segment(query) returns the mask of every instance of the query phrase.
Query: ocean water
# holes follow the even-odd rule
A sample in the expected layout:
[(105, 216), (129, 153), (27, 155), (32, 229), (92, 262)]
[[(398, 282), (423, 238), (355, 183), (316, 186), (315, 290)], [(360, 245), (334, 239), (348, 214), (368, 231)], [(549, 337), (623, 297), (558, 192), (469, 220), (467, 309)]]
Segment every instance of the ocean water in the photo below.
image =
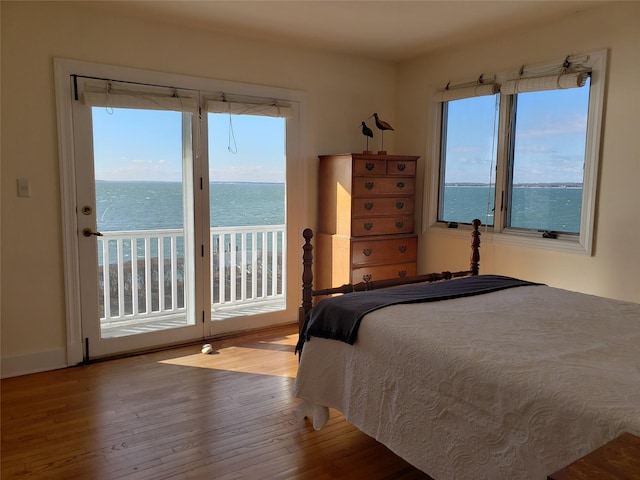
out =
[[(181, 184), (177, 182), (126, 182), (96, 181), (97, 213), (97, 226), (100, 232), (183, 228), (183, 206)], [(285, 223), (284, 205), (285, 185), (280, 183), (212, 183), (210, 185), (210, 223), (212, 227), (264, 225), (280, 225)], [(515, 187), (514, 192), (512, 227), (579, 233), (580, 225), (582, 188), (540, 187)], [(485, 186), (446, 186), (445, 191), (445, 205), (444, 220), (468, 224), (474, 217), (493, 224), (493, 190)]]
[[(98, 230), (103, 232), (160, 229), (175, 229), (183, 227), (183, 213), (182, 184), (177, 182), (130, 182), (96, 181), (96, 214)], [(212, 227), (267, 225), (279, 225), (285, 223), (284, 207), (285, 189), (284, 184), (265, 183), (219, 183), (211, 182), (210, 187), (210, 223)]]
[[(528, 187), (513, 187), (513, 208), (511, 214), (511, 226), (515, 228), (522, 228), (572, 233), (579, 233), (580, 225), (582, 194), (582, 188), (572, 187), (526, 186)], [(468, 223), (475, 218), (479, 218), (483, 223), (493, 224), (493, 209), (494, 189), (486, 186), (445, 186), (445, 203), (444, 220), (461, 223)]]

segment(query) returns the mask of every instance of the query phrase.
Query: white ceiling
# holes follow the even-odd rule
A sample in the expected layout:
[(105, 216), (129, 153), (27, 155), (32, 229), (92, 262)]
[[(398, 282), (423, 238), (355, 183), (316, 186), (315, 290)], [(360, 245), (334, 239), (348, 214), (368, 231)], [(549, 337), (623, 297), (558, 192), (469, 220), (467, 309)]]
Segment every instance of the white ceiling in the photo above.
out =
[(495, 1), (473, 0), (414, 1), (394, 0), (301, 0), (297, 1), (247, 0), (183, 1), (148, 0), (144, 1), (98, 1), (80, 2), (89, 6), (132, 16), (232, 33), (260, 40), (290, 42), (307, 47), (359, 55), (386, 61), (399, 61), (444, 47), (470, 41), (495, 32), (542, 21), (571, 15), (602, 4), (608, 0), (557, 1), (547, 0), (505, 0)]

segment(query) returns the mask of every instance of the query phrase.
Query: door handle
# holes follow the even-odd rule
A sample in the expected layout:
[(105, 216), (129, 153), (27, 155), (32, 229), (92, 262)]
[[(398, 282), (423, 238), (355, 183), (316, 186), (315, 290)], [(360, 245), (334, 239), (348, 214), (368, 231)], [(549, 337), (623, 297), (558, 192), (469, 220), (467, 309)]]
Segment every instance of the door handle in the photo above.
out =
[(103, 236), (103, 234), (99, 232), (95, 231), (93, 231), (89, 228), (84, 228), (82, 231), (83, 236), (87, 237), (96, 236)]

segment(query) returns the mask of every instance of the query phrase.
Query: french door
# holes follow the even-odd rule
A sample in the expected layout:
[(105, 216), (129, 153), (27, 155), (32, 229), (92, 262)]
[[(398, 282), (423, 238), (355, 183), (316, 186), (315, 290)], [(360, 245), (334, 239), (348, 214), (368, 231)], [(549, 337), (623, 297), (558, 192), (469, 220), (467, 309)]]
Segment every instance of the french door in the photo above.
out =
[(198, 290), (196, 278), (202, 278), (202, 256), (196, 254), (205, 226), (196, 222), (195, 207), (198, 198), (194, 184), (201, 168), (194, 154), (194, 132), (197, 121), (195, 98), (188, 92), (172, 97), (159, 88), (150, 93), (146, 87), (143, 94), (133, 86), (126, 84), (126, 94), (118, 94), (116, 83), (76, 78), (75, 83), (80, 101), (73, 103), (79, 263), (82, 327), (85, 359), (99, 357), (194, 339), (206, 335), (202, 314), (205, 300)]
[[(57, 89), (68, 81), (68, 121), (64, 121), (64, 102), (58, 97), (60, 131), (65, 233), (65, 260), (67, 276), (67, 297), (70, 310), (68, 349), (69, 364), (78, 363), (80, 351), (84, 360), (201, 339), (214, 335), (296, 321), (299, 295), (295, 283), (286, 280), (299, 275), (296, 250), (287, 249), (287, 237), (299, 233), (305, 201), (288, 204), (285, 199), (306, 190), (300, 183), (286, 182), (286, 178), (300, 178), (301, 171), (290, 155), (297, 150), (297, 123), (290, 118), (299, 108), (294, 101), (284, 106), (254, 95), (237, 94), (235, 102), (206, 92), (196, 80), (188, 88), (161, 87), (144, 72), (138, 77), (145, 81), (109, 80), (97, 65), (62, 60), (64, 68), (58, 68)], [(95, 71), (99, 73), (80, 75), (76, 71)], [(269, 164), (268, 157), (280, 159)], [(124, 77), (133, 73), (124, 68)], [(74, 316), (74, 302), (79, 315)]]

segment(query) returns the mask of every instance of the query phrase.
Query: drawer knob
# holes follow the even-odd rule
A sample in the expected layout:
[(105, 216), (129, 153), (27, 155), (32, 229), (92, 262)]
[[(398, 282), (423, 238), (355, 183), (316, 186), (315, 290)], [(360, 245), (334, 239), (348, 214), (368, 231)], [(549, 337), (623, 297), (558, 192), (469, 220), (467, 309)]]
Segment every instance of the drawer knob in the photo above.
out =
[(403, 254), (406, 253), (407, 249), (407, 247), (406, 245), (402, 245), (398, 247), (399, 252)]
[(397, 165), (398, 170), (400, 171), (404, 171), (406, 167), (407, 166), (403, 163), (401, 163)]
[(403, 221), (397, 221), (396, 224), (395, 224), (398, 229), (402, 229), (404, 224)]
[(372, 171), (374, 169), (375, 165), (373, 162), (367, 162), (365, 165), (365, 166), (368, 171)]
[(363, 275), (363, 280), (365, 283), (369, 283), (371, 281), (372, 277), (370, 274)]
[(399, 189), (403, 189), (405, 186), (405, 182), (400, 181), (398, 182), (397, 183), (397, 188)]
[(372, 251), (370, 248), (367, 248), (363, 249), (363, 254), (368, 257), (369, 256), (371, 255)]
[(405, 205), (405, 203), (401, 201), (397, 201), (399, 202), (396, 202), (396, 208), (399, 210), (403, 209)]
[(372, 210), (373, 206), (374, 206), (373, 202), (365, 202), (364, 206), (366, 210)]
[(370, 223), (368, 222), (364, 224), (364, 228), (369, 231), (370, 230), (372, 229), (373, 225), (373, 223)]
[(400, 270), (402, 271), (398, 271), (398, 276), (401, 278), (406, 277), (407, 273), (406, 270)]
[(374, 182), (365, 182), (365, 188), (369, 190), (373, 189), (374, 185)]

